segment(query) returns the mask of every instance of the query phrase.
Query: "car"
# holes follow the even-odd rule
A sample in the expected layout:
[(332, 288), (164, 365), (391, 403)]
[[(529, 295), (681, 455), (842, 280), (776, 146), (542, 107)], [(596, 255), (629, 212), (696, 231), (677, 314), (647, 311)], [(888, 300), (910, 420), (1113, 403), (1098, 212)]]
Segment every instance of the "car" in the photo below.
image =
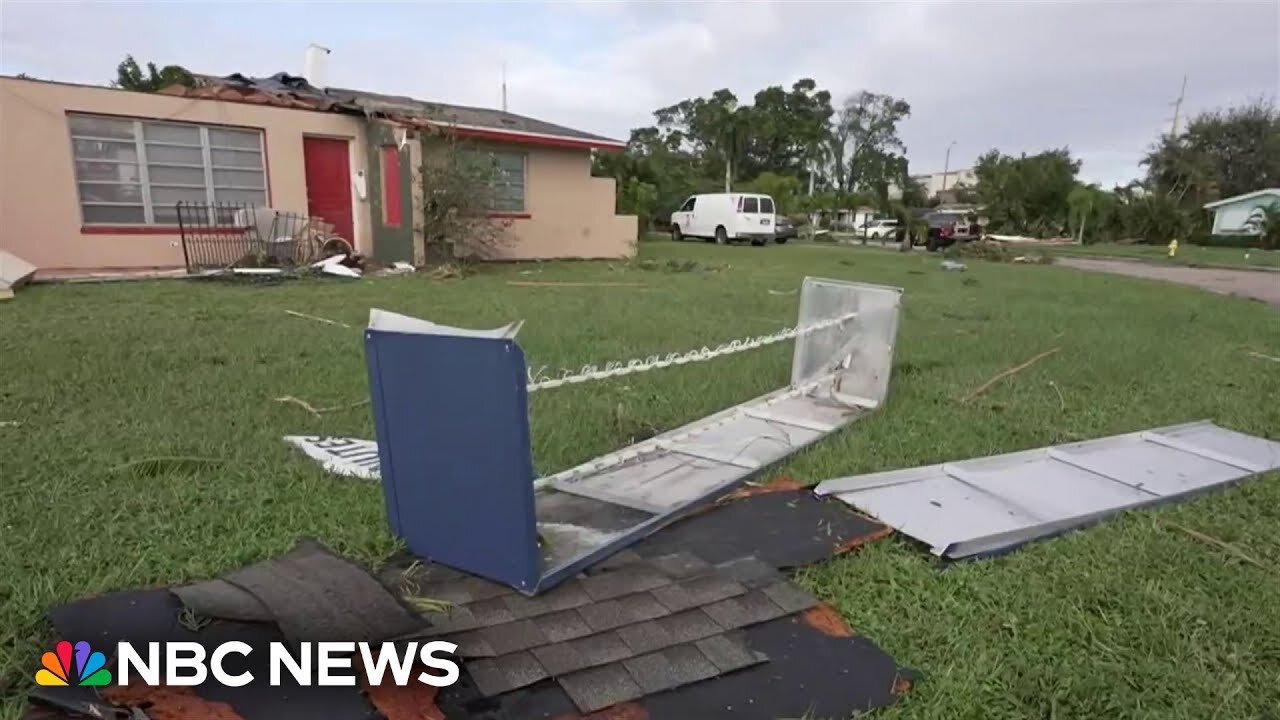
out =
[(775, 202), (770, 195), (747, 193), (713, 193), (692, 195), (671, 216), (671, 236), (674, 241), (680, 241), (687, 237), (702, 239), (720, 244), (725, 244), (736, 241), (750, 241), (752, 245), (762, 246), (774, 238)]
[(860, 237), (864, 237), (870, 239), (880, 239), (895, 236), (897, 231), (898, 221), (892, 218), (874, 219), (866, 225), (857, 229), (856, 234)]
[(965, 242), (981, 238), (982, 228), (977, 222), (977, 217), (974, 213), (952, 212), (935, 212), (928, 215), (929, 230), (926, 246), (929, 251), (934, 251), (951, 246), (957, 242)]
[(774, 222), (774, 242), (778, 244), (784, 244), (787, 240), (798, 236), (798, 231), (791, 219), (784, 215), (776, 215)]

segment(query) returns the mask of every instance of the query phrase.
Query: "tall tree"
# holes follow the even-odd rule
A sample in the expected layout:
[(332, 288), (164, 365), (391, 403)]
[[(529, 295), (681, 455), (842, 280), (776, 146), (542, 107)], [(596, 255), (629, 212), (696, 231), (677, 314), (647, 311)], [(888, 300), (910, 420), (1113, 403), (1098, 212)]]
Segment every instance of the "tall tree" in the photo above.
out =
[(743, 155), (750, 126), (750, 108), (739, 106), (736, 96), (729, 89), (720, 89), (709, 98), (692, 98), (654, 112), (660, 129), (681, 133), (679, 137), (688, 143), (695, 154), (701, 157), (709, 167), (723, 170), (725, 192), (730, 190), (735, 176), (734, 169)]
[(910, 106), (906, 101), (887, 95), (861, 91), (846, 99), (840, 111), (831, 135), (831, 153), (834, 163), (834, 183), (845, 193), (855, 189), (871, 191), (878, 196), (886, 196), (889, 185), (900, 182), (906, 167), (905, 160), (906, 147), (896, 132), (898, 123), (910, 115)]
[(1006, 156), (994, 149), (980, 157), (974, 169), (977, 180), (976, 191), (994, 230), (1043, 237), (1057, 235), (1068, 228), (1068, 199), (1076, 184), (1075, 178), (1081, 163), (1071, 157), (1069, 149), (1063, 148), (1017, 157)]
[(111, 85), (122, 89), (143, 92), (155, 92), (160, 89), (173, 84), (181, 84), (189, 87), (195, 84), (193, 75), (186, 69), (178, 65), (168, 65), (159, 69), (154, 62), (147, 62), (147, 70), (145, 74), (132, 55), (126, 55), (125, 59), (117, 66), (117, 76)]
[(1190, 210), (1197, 209), (1205, 203), (1264, 188), (1280, 186), (1280, 111), (1271, 100), (1256, 100), (1243, 106), (1206, 112), (1192, 118), (1185, 131), (1177, 136), (1162, 135), (1143, 161), (1146, 169), (1149, 189), (1170, 194), (1176, 203)]

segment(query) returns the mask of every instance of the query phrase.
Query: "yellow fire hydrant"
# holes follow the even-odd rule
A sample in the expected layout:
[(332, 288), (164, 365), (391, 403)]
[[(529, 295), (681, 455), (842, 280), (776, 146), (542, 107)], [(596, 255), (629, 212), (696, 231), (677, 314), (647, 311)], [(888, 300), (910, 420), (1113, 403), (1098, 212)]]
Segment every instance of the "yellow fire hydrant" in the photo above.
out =
[(1176, 238), (1169, 242), (1168, 247), (1168, 258), (1175, 258), (1178, 248), (1179, 244)]

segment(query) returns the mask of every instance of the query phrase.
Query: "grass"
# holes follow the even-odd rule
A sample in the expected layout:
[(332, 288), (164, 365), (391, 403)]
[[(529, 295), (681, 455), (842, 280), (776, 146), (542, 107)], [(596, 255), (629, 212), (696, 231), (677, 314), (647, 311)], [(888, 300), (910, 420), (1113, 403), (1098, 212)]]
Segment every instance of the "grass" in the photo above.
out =
[(1189, 266), (1258, 269), (1280, 269), (1280, 251), (1203, 246), (1181, 243), (1177, 255), (1174, 259), (1167, 258), (1167, 246), (1104, 244), (1058, 246), (1050, 247), (1050, 252), (1062, 255), (1108, 257), (1139, 260), (1158, 263), (1170, 263)]
[[(367, 406), (315, 414), (273, 398), (290, 395), (327, 409), (368, 397), (359, 327), (372, 305), (465, 326), (492, 327), (524, 317), (521, 341), (531, 363), (559, 367), (691, 348), (793, 324), (798, 296), (767, 292), (795, 290), (806, 274), (903, 286), (906, 296), (889, 402), (880, 410), (780, 469), (803, 481), (975, 456), (1204, 418), (1250, 433), (1280, 435), (1280, 367), (1247, 351), (1280, 357), (1280, 316), (1273, 307), (1176, 286), (1044, 266), (971, 263), (967, 273), (942, 273), (933, 254), (864, 253), (812, 244), (752, 248), (654, 242), (641, 245), (642, 255), (670, 272), (623, 263), (556, 263), (496, 267), (464, 280), (439, 282), (417, 276), (253, 286), (179, 281), (31, 287), (0, 307), (0, 526), (5, 541), (0, 556), (0, 717), (14, 716), (39, 654), (51, 640), (45, 608), (93, 593), (207, 577), (287, 550), (299, 536), (314, 536), (350, 557), (373, 562), (393, 551), (377, 485), (337, 481), (279, 441), (288, 432), (374, 436)], [(1273, 476), (1181, 505), (1137, 513), (1000, 558), (939, 569), (925, 551), (895, 536), (803, 573), (801, 581), (842, 610), (856, 629), (927, 676), (886, 718), (1255, 718), (1280, 708), (1280, 477)], [(792, 350), (784, 344), (697, 365), (531, 395), (535, 465), (545, 474), (620, 446), (638, 433), (675, 426), (784, 384)], [(964, 405), (957, 400), (996, 373), (1056, 346), (1062, 350)], [(645, 287), (513, 287), (509, 280), (643, 283)], [(1174, 524), (1230, 543), (1257, 563), (1175, 528)], [(289, 315), (294, 310), (349, 323), (346, 329)]]

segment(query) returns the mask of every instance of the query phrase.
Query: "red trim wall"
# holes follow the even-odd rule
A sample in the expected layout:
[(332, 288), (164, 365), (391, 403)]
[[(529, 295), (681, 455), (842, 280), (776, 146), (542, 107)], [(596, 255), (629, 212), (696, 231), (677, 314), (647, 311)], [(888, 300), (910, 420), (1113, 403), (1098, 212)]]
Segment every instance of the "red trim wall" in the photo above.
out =
[(383, 224), (392, 227), (401, 227), (403, 222), (402, 210), (400, 172), (400, 155), (397, 145), (382, 145), (382, 184), (383, 206)]

